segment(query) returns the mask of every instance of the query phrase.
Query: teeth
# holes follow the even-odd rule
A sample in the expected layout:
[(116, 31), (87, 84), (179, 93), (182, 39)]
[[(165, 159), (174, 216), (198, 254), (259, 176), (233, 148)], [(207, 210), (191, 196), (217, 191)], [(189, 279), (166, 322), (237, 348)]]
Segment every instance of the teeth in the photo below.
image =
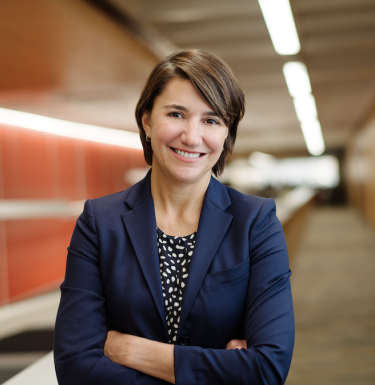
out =
[(184, 157), (191, 158), (198, 158), (200, 155), (200, 153), (190, 153), (186, 152), (176, 149), (175, 148), (175, 152), (180, 155)]

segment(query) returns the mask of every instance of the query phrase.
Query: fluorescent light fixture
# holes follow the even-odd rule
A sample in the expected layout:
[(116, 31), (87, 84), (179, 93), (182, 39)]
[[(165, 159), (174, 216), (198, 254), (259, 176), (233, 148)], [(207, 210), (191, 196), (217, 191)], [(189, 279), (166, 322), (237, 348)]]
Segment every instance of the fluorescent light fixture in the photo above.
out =
[(292, 97), (298, 119), (300, 121), (302, 131), (309, 153), (313, 155), (319, 155), (323, 153), (325, 149), (324, 141), (319, 120), (314, 96), (310, 93), (312, 92), (311, 85), (307, 69), (304, 63), (300, 62), (289, 62), (284, 64), (283, 69), (284, 74), (289, 92)]
[(254, 151), (249, 155), (248, 160), (251, 166), (257, 168), (266, 170), (274, 166), (275, 162), (277, 161), (275, 157), (269, 154), (264, 153), (262, 152)]
[(300, 62), (286, 62), (283, 67), (283, 71), (286, 81), (287, 85), (290, 95), (294, 98), (306, 95), (311, 94), (312, 91), (309, 77), (307, 69), (304, 63)]
[(294, 158), (274, 159), (272, 165), (266, 169), (259, 169), (240, 159), (231, 161), (222, 174), (220, 180), (227, 183), (245, 188), (261, 190), (268, 186), (272, 186), (279, 190), (281, 186), (306, 186), (300, 190), (296, 189), (291, 191), (283, 197), (276, 200), (276, 204), (278, 212), (278, 218), (280, 214), (278, 204), (282, 201), (292, 207), (300, 205), (301, 201), (310, 199), (315, 193), (305, 187), (314, 188), (332, 188), (337, 186), (340, 180), (339, 173), (339, 164), (337, 158), (325, 155), (317, 157), (313, 156), (298, 158)]
[(302, 131), (306, 144), (308, 150), (310, 154), (315, 156), (320, 155), (324, 152), (325, 146), (322, 134), (320, 122), (316, 119), (310, 121), (301, 123), (301, 127)]
[(298, 118), (301, 123), (311, 121), (315, 119), (317, 119), (317, 111), (315, 101), (315, 99), (312, 94), (301, 97), (300, 97), (293, 99), (294, 104), (296, 112)]
[(258, 0), (275, 50), (279, 55), (292, 55), (297, 54), (300, 50), (300, 44), (289, 0)]
[(72, 122), (18, 111), (0, 108), (0, 123), (13, 126), (30, 129), (57, 135), (67, 137), (118, 146), (137, 149), (142, 149), (140, 138), (138, 133), (108, 128), (86, 124)]

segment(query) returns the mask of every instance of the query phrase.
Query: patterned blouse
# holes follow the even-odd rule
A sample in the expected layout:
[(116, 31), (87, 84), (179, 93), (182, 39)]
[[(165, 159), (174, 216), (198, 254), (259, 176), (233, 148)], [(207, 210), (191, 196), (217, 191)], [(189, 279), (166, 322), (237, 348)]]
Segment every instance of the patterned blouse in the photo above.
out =
[(169, 343), (175, 343), (177, 338), (177, 333), (180, 320), (181, 308), (184, 290), (188, 276), (189, 267), (195, 244), (196, 232), (186, 237), (176, 237), (167, 235), (160, 229), (156, 227), (157, 233), (158, 249), (160, 268), (161, 279), (165, 309), (165, 314), (167, 323), (169, 339)]

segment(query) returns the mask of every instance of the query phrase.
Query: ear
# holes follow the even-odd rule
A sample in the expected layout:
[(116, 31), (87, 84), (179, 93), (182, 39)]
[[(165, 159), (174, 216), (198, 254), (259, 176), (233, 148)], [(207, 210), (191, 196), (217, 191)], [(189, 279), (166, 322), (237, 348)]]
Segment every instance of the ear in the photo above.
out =
[(151, 118), (149, 113), (146, 111), (145, 111), (142, 117), (142, 125), (147, 136), (150, 136), (151, 131), (150, 118)]

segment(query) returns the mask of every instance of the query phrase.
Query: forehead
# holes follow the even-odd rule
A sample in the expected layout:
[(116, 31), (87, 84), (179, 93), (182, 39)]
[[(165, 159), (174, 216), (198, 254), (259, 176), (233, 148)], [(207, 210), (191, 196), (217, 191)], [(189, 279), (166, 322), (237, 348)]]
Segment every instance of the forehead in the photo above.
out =
[(161, 94), (155, 99), (155, 103), (161, 107), (172, 104), (184, 105), (188, 104), (193, 105), (200, 105), (206, 109), (212, 110), (212, 108), (203, 98), (193, 85), (190, 80), (178, 78), (172, 78), (167, 84), (165, 88)]

